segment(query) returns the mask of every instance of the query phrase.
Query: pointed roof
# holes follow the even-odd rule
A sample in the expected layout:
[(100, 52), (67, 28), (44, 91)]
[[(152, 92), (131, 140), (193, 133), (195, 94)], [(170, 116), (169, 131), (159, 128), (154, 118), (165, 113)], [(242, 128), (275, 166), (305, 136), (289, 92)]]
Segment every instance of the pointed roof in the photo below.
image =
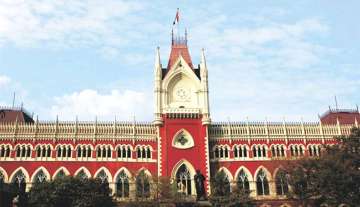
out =
[(172, 33), (172, 41), (171, 50), (170, 54), (167, 68), (168, 70), (173, 66), (180, 56), (182, 56), (182, 57), (189, 66), (193, 69), (193, 67), (190, 54), (188, 49), (187, 42), (187, 36), (185, 32), (185, 37), (179, 37), (181, 36), (175, 37)]
[(25, 123), (33, 123), (34, 121), (30, 115), (21, 108), (9, 107), (10, 108), (4, 107), (0, 107), (0, 123), (12, 123), (18, 121), (16, 122)]
[(360, 121), (360, 114), (358, 109), (330, 109), (329, 107), (329, 110), (323, 114), (320, 118), (321, 122), (324, 124), (337, 124), (337, 119), (339, 122), (339, 124), (355, 124), (355, 120)]

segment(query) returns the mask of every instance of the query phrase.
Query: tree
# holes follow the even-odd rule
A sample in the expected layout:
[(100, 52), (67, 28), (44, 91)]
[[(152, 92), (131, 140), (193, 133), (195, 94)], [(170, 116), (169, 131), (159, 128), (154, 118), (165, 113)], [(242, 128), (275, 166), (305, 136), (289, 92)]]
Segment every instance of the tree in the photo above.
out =
[(68, 207), (72, 206), (87, 207), (95, 207), (100, 206), (109, 207), (116, 206), (110, 195), (110, 190), (107, 184), (106, 186), (98, 179), (84, 179), (82, 178), (65, 176), (54, 180), (55, 181), (44, 181), (40, 183), (34, 183), (29, 193), (29, 206), (33, 206), (40, 207), (44, 206), (51, 207)]
[(327, 152), (317, 159), (305, 158), (290, 164), (287, 170), (289, 174), (289, 181), (292, 191), (288, 196), (298, 199), (305, 206), (312, 202), (316, 204), (326, 203), (331, 206), (337, 206), (341, 204), (346, 204), (350, 206), (357, 206), (360, 202), (360, 128), (353, 128), (350, 135), (337, 138), (339, 143), (338, 145), (330, 146), (325, 146), (325, 152)]
[(250, 197), (250, 193), (247, 189), (243, 188), (239, 188), (231, 189), (231, 186), (228, 178), (225, 172), (223, 171), (219, 171), (211, 181), (212, 193), (210, 196), (210, 202), (216, 207), (224, 206), (225, 207), (250, 207), (254, 206), (251, 198)]

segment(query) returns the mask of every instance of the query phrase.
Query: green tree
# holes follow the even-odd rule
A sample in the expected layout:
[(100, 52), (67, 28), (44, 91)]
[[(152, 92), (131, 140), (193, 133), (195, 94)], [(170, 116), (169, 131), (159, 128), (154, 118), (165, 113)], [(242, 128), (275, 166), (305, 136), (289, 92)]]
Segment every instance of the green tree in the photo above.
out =
[(45, 181), (41, 183), (35, 183), (32, 187), (29, 193), (29, 206), (33, 206), (40, 207), (44, 206), (51, 207), (70, 207), (74, 206), (83, 207), (109, 207), (116, 206), (110, 195), (110, 190), (108, 186), (103, 184), (100, 179), (84, 179), (65, 176), (66, 177), (59, 178), (52, 181)]
[(292, 191), (288, 196), (298, 199), (305, 206), (314, 201), (315, 205), (325, 203), (331, 206), (337, 206), (341, 204), (346, 204), (350, 206), (357, 206), (360, 202), (360, 128), (353, 128), (349, 136), (343, 136), (338, 138), (339, 145), (325, 146), (325, 153), (317, 159), (307, 158), (290, 163), (290, 164), (287, 170), (290, 174), (289, 181)]
[(250, 192), (243, 188), (239, 188), (231, 189), (231, 186), (228, 178), (225, 172), (223, 171), (219, 171), (211, 181), (211, 186), (212, 192), (210, 196), (210, 201), (214, 207), (250, 207), (254, 206), (252, 199), (250, 197)]

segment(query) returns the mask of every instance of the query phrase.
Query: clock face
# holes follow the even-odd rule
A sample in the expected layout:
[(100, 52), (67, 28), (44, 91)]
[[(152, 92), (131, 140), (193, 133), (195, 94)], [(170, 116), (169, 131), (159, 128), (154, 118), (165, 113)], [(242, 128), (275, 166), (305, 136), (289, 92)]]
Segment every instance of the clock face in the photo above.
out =
[(191, 98), (190, 95), (189, 89), (182, 88), (178, 88), (176, 91), (176, 97), (178, 101), (182, 101), (185, 102), (190, 101)]

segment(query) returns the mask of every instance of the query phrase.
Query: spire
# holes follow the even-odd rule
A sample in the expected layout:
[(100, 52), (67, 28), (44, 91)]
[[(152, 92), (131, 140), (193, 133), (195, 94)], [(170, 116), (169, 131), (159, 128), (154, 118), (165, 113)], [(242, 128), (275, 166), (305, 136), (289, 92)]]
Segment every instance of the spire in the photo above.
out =
[(161, 65), (160, 54), (160, 48), (159, 45), (156, 49), (155, 62), (155, 68), (156, 70), (161, 69)]
[(204, 48), (202, 48), (201, 53), (201, 62), (199, 63), (204, 64), (205, 68), (206, 66), (206, 62)]
[(200, 70), (202, 79), (206, 78), (207, 76), (208, 70), (207, 72), (207, 67), (206, 63), (205, 54), (204, 48), (202, 48), (201, 53), (200, 66)]

